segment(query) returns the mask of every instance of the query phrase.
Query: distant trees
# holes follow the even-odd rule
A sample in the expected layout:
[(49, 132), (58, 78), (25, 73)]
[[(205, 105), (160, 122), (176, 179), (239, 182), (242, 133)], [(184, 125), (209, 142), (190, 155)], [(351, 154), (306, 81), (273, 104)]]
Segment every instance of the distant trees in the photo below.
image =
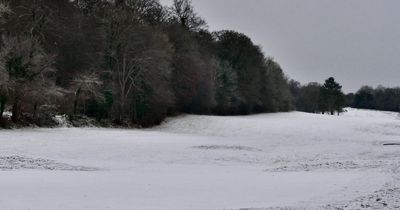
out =
[(368, 86), (363, 86), (355, 93), (342, 94), (341, 85), (336, 82), (334, 78), (328, 78), (323, 85), (316, 83), (310, 83), (306, 85), (302, 85), (298, 82), (291, 80), (289, 83), (290, 90), (294, 98), (294, 103), (296, 110), (313, 113), (323, 113), (327, 112), (331, 114), (336, 112), (338, 113), (342, 111), (343, 107), (350, 107), (362, 109), (370, 109), (400, 112), (400, 87), (388, 88), (381, 86), (375, 88)]
[(363, 86), (354, 96), (354, 100), (352, 106), (363, 109), (366, 109), (371, 108), (375, 106), (374, 92), (375, 90), (371, 87), (367, 86)]
[(355, 94), (353, 93), (347, 93), (349, 94), (345, 94), (345, 107), (352, 107), (353, 105), (354, 100), (355, 96)]
[(307, 84), (302, 86), (301, 84), (297, 82), (292, 80), (290, 83), (290, 88), (292, 93), (295, 98), (295, 105), (297, 110), (300, 111), (312, 113), (317, 113), (322, 112), (321, 107), (320, 109), (321, 97), (321, 84), (315, 82)]
[(72, 120), (83, 114), (110, 123), (125, 125), (150, 126), (161, 123), (166, 116), (182, 112), (189, 113), (227, 115), (285, 111), (293, 110), (293, 101), (286, 76), (278, 63), (271, 58), (265, 56), (260, 47), (256, 45), (246, 35), (233, 31), (208, 32), (206, 21), (196, 13), (191, 0), (174, 0), (170, 7), (164, 7), (156, 0), (119, 0), (115, 1), (99, 0), (11, 0), (0, 2), (0, 32), (2, 36), (0, 47), (0, 117), (7, 110), (13, 111), (13, 120), (17, 123), (22, 120), (44, 126), (43, 116), (50, 117), (55, 114), (68, 114)]
[(396, 87), (397, 88), (388, 88), (381, 86), (376, 87), (378, 88), (373, 88), (369, 86), (364, 86), (357, 91), (354, 95), (353, 101), (352, 101), (351, 105), (353, 108), (368, 109), (372, 109), (388, 111), (396, 111), (396, 112), (400, 111), (400, 88)]
[(332, 76), (326, 80), (324, 84), (322, 85), (318, 83), (310, 83), (303, 86), (299, 83), (295, 81), (290, 81), (290, 89), (292, 93), (295, 98), (295, 103), (297, 110), (306, 112), (315, 113), (323, 113), (328, 112), (333, 115), (335, 112), (338, 113), (342, 112), (342, 110), (345, 104), (345, 97), (342, 91), (342, 87), (339, 83), (338, 84)]

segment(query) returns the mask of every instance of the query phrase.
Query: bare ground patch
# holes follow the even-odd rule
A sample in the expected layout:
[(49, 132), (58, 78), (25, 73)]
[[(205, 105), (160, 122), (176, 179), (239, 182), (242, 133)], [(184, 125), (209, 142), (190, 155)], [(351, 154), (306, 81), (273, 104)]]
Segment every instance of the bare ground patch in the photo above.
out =
[(16, 156), (0, 156), (0, 170), (14, 170), (27, 169), (46, 170), (50, 170), (73, 171), (93, 171), (98, 170), (98, 169), (90, 167), (80, 166), (75, 166), (63, 163), (59, 163), (52, 160), (37, 158), (31, 158), (20, 156), (14, 155)]

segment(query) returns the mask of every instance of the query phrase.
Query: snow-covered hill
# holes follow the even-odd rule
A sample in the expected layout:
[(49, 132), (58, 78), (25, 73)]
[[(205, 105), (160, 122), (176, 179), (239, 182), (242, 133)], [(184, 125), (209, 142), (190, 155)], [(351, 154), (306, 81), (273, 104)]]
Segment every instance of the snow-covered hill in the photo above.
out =
[(400, 165), (400, 146), (382, 146), (386, 143), (400, 143), (400, 119), (397, 113), (349, 109), (341, 116), (316, 115), (297, 112), (231, 117), (204, 116), (188, 115), (169, 119), (162, 125), (153, 129), (135, 130), (85, 128), (33, 129), (6, 131), (0, 131), (0, 209), (27, 210), (81, 209), (85, 210), (126, 209), (213, 209), (268, 208), (333, 209), (337, 208), (358, 209), (394, 209), (400, 206), (400, 183), (398, 174)]

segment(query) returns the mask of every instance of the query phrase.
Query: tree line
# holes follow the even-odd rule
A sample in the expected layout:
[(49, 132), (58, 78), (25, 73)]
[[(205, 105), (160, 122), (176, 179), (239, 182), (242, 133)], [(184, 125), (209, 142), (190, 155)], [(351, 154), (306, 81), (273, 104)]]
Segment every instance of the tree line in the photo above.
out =
[(355, 93), (351, 93), (346, 96), (347, 100), (347, 105), (354, 108), (378, 110), (400, 112), (400, 88), (398, 87), (393, 88), (389, 88), (381, 86), (374, 88), (369, 86), (365, 86), (361, 88)]
[(229, 115), (241, 115), (254, 113), (288, 111), (294, 109), (293, 98), (290, 91), (288, 81), (279, 64), (270, 57), (265, 56), (260, 47), (254, 44), (249, 37), (241, 33), (229, 30), (210, 32), (204, 19), (197, 14), (190, 0), (174, 0), (172, 6), (163, 6), (156, 0), (117, 0), (113, 1), (99, 0), (8, 0), (0, 4), (0, 117), (4, 122), (3, 112), (8, 111), (12, 112), (12, 123), (29, 122), (44, 126), (50, 123), (55, 114), (64, 114), (73, 119), (79, 116), (87, 116), (95, 118), (100, 122), (110, 122), (120, 125), (152, 126), (161, 123), (167, 116), (182, 113)]
[(294, 98), (294, 105), (298, 111), (313, 113), (328, 113), (333, 114), (342, 112), (344, 107), (350, 107), (360, 109), (369, 109), (385, 111), (400, 112), (400, 87), (388, 88), (380, 85), (376, 88), (368, 86), (363, 86), (355, 93), (344, 94), (341, 89), (341, 85), (334, 80), (334, 78), (330, 78), (322, 84), (314, 82), (303, 85), (294, 80), (289, 81), (290, 90)]

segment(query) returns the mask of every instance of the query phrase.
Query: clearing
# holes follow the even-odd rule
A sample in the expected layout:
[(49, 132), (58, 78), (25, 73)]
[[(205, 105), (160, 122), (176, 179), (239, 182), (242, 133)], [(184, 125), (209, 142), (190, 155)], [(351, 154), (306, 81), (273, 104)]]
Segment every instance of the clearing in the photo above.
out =
[(112, 209), (125, 210), (138, 209), (142, 210), (159, 209), (176, 210), (233, 209), (400, 209), (400, 145), (400, 118), (397, 113), (349, 109), (341, 116), (316, 115), (297, 112), (234, 117), (221, 117), (188, 115), (169, 119), (162, 125), (153, 129), (137, 130), (91, 128), (71, 128), (4, 130), (0, 131), (0, 209), (15, 210), (101, 210)]

